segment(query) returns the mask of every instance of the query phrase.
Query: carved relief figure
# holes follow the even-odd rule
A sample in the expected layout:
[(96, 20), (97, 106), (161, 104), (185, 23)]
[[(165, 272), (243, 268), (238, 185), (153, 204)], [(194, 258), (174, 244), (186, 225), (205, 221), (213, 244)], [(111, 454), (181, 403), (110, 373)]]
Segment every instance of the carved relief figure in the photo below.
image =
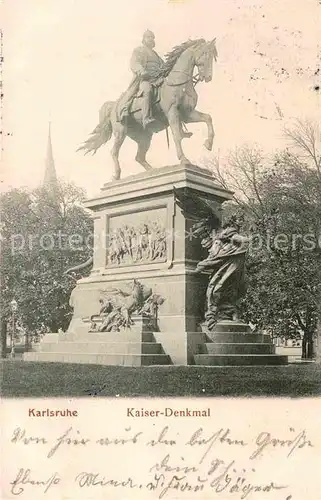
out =
[[(166, 232), (165, 228), (155, 221), (144, 223), (136, 227), (126, 224), (115, 231), (110, 232), (108, 247), (108, 264), (113, 265), (154, 262), (166, 260), (167, 254), (167, 247)], [(71, 274), (86, 269), (92, 266), (94, 257), (90, 257), (87, 261), (71, 268), (65, 271), (65, 274)]]
[[(164, 300), (160, 295), (152, 293), (152, 289), (142, 284), (134, 279), (132, 285), (127, 289), (120, 289), (116, 288), (107, 290), (101, 292), (101, 297), (99, 300), (101, 306), (99, 314), (91, 316), (91, 322), (90, 331), (99, 331), (101, 332), (118, 331), (122, 328), (130, 328), (132, 322), (131, 317), (133, 313), (141, 314), (150, 318), (153, 322), (157, 321), (157, 315), (158, 307), (162, 304)], [(98, 327), (98, 317), (102, 321)]]
[(161, 227), (158, 222), (146, 222), (136, 227), (126, 224), (110, 232), (110, 238), (108, 248), (108, 263), (112, 265), (139, 263), (140, 262), (148, 263), (166, 259), (166, 233), (165, 228)]

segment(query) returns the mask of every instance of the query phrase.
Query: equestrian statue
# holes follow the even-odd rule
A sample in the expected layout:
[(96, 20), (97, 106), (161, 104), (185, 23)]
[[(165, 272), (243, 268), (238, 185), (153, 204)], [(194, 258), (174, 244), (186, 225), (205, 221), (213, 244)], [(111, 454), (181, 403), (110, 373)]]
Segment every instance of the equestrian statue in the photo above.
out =
[(148, 29), (143, 36), (142, 45), (133, 51), (130, 64), (133, 74), (133, 78), (128, 88), (116, 102), (106, 101), (99, 111), (99, 123), (88, 138), (79, 149), (93, 154), (114, 135), (114, 143), (111, 153), (114, 165), (114, 180), (120, 179), (121, 171), (119, 160), (119, 151), (127, 135), (136, 142), (138, 147), (135, 160), (147, 170), (152, 168), (146, 159), (146, 154), (149, 150), (153, 134), (169, 128), (172, 132), (178, 159), (181, 164), (190, 164), (182, 148), (182, 139), (191, 137), (191, 133), (186, 131), (185, 123), (206, 122), (208, 133), (204, 145), (208, 150), (212, 150), (214, 135), (211, 115), (195, 110), (198, 96), (195, 90), (196, 83), (204, 81), (209, 83), (212, 79), (213, 62), (217, 57), (215, 39), (207, 43), (204, 39), (189, 40), (176, 47), (165, 56), (165, 61), (154, 51), (155, 43), (155, 35)]

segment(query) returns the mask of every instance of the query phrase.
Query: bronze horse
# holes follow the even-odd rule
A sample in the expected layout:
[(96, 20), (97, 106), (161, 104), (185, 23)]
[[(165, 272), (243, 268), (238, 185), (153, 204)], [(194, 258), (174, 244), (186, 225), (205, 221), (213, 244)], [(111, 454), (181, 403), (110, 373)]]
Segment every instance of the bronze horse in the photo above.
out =
[[(121, 170), (119, 162), (119, 151), (127, 135), (136, 142), (138, 147), (135, 160), (147, 170), (152, 168), (146, 159), (146, 153), (148, 152), (153, 134), (170, 127), (172, 132), (178, 159), (181, 164), (190, 164), (182, 149), (182, 139), (191, 135), (183, 131), (184, 123), (205, 122), (208, 130), (208, 135), (204, 145), (208, 150), (212, 150), (214, 135), (211, 115), (195, 110), (198, 98), (194, 87), (198, 81), (210, 82), (212, 78), (213, 60), (217, 58), (215, 39), (210, 42), (200, 39), (198, 40), (190, 40), (173, 49), (166, 57), (166, 62), (160, 71), (159, 78), (161, 82), (153, 106), (153, 113), (156, 121), (144, 129), (142, 121), (140, 98), (131, 99), (128, 115), (120, 122), (117, 106), (119, 102), (105, 102), (99, 112), (99, 123), (92, 133), (90, 137), (79, 149), (85, 150), (85, 154), (90, 152), (94, 153), (114, 135), (115, 140), (111, 153), (114, 164), (114, 172), (113, 179), (120, 179)], [(195, 66), (198, 70), (198, 74), (194, 75)]]

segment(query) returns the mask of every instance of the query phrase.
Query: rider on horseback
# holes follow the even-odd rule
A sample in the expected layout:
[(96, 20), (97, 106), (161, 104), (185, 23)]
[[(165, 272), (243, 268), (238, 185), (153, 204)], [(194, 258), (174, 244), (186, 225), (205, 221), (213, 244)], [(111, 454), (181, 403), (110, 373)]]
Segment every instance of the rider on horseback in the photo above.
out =
[(144, 128), (155, 120), (152, 116), (152, 104), (153, 89), (162, 83), (162, 78), (160, 78), (160, 71), (164, 62), (154, 49), (155, 45), (155, 34), (148, 29), (143, 36), (142, 45), (133, 50), (130, 65), (131, 69), (134, 74), (134, 78), (129, 87), (121, 99), (118, 109), (120, 120), (128, 113), (128, 109), (133, 97), (142, 97), (142, 120)]
[[(153, 168), (146, 159), (153, 135), (169, 127), (172, 132), (178, 161), (183, 165), (190, 165), (190, 161), (185, 155), (182, 146), (182, 138), (190, 137), (191, 133), (184, 131), (184, 124), (204, 122), (207, 127), (207, 137), (204, 143), (206, 149), (211, 150), (213, 145), (214, 131), (211, 115), (199, 112), (196, 107), (198, 97), (195, 87), (197, 82), (208, 82), (212, 81), (213, 61), (218, 56), (214, 40), (207, 42), (203, 39), (188, 40), (173, 48), (165, 57), (165, 63), (153, 49), (155, 43), (154, 36), (151, 32), (145, 32), (142, 46), (134, 50), (132, 58), (132, 68), (135, 74), (130, 85), (116, 102), (107, 101), (101, 107), (99, 113), (99, 123), (95, 128), (88, 139), (77, 150), (83, 149), (86, 154), (90, 152), (94, 153), (114, 135), (114, 144), (111, 151), (114, 168), (113, 180), (119, 180), (121, 173), (119, 158), (120, 149), (127, 135), (137, 143), (136, 161), (147, 170)], [(152, 105), (151, 96), (156, 105), (153, 110), (155, 121), (151, 127), (145, 127), (153, 120), (151, 111)], [(199, 73), (194, 74), (195, 67)]]

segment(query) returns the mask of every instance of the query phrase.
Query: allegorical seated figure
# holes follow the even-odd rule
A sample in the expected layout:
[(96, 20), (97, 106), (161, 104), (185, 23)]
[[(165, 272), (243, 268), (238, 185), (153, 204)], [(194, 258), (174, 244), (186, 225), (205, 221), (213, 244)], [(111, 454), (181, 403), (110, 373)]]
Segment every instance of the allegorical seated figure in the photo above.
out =
[[(91, 322), (90, 331), (97, 331), (101, 332), (110, 331), (117, 331), (122, 324), (123, 320), (119, 308), (115, 308), (110, 300), (99, 299), (100, 306), (101, 304), (99, 315), (95, 315), (91, 316)], [(95, 320), (98, 317), (102, 319), (101, 325), (97, 329), (97, 324)]]
[[(130, 328), (132, 324), (132, 314), (135, 313), (148, 316), (156, 322), (158, 306), (162, 304), (164, 300), (159, 294), (153, 294), (151, 288), (134, 279), (132, 284), (127, 289), (122, 289), (114, 288), (100, 292), (105, 296), (99, 299), (100, 307), (99, 313), (91, 316), (91, 323), (89, 331), (109, 332), (114, 331), (119, 331), (123, 328)], [(98, 329), (98, 319), (102, 321)]]

